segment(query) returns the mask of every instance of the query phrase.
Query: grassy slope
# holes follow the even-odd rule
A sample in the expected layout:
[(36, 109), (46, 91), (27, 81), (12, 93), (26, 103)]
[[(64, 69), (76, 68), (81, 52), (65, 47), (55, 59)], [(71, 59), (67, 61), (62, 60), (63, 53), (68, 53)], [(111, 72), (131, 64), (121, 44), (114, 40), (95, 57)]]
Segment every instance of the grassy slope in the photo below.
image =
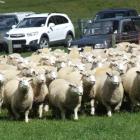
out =
[[(10, 121), (3, 118), (4, 114), (0, 116), (0, 139), (5, 140), (12, 140), (10, 139), (19, 140), (27, 139), (30, 140), (40, 139), (55, 140), (55, 139), (62, 140), (69, 140), (73, 139), (87, 140), (91, 139), (98, 140), (114, 140), (129, 139), (133, 140), (140, 139), (140, 132), (139, 134), (140, 126), (139, 124), (140, 120), (140, 113), (132, 113), (134, 114), (126, 113), (116, 114), (111, 118), (104, 117), (88, 117), (82, 116), (78, 122), (71, 121), (67, 121), (47, 120), (46, 119), (42, 120), (33, 120), (28, 124), (21, 122)], [(0, 12), (26, 11), (45, 12), (63, 12), (67, 13), (71, 17), (74, 22), (79, 18), (89, 18), (95, 15), (97, 11), (102, 9), (116, 7), (114, 8), (121, 7), (130, 7), (135, 8), (140, 12), (139, 0), (117, 0), (116, 2), (112, 0), (31, 0), (5, 0), (7, 4), (0, 4)]]
[(102, 9), (116, 7), (114, 8), (121, 7), (131, 7), (136, 9), (139, 11), (140, 11), (139, 2), (139, 0), (116, 0), (118, 1), (110, 0), (29, 0), (5, 0), (6, 2), (6, 4), (0, 4), (0, 12), (4, 12), (19, 11), (26, 11), (45, 12), (62, 12), (66, 13), (75, 21), (79, 18), (89, 18), (95, 15), (96, 12)]

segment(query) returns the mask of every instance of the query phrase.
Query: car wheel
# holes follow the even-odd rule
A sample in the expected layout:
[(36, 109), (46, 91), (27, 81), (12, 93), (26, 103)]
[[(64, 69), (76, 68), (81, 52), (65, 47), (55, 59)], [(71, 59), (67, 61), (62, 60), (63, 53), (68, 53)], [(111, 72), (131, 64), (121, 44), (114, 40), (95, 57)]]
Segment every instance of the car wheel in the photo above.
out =
[(66, 37), (65, 42), (65, 47), (70, 47), (71, 43), (73, 40), (73, 36), (70, 34), (69, 33)]
[(49, 41), (47, 37), (41, 37), (39, 45), (40, 48), (48, 48), (49, 46)]

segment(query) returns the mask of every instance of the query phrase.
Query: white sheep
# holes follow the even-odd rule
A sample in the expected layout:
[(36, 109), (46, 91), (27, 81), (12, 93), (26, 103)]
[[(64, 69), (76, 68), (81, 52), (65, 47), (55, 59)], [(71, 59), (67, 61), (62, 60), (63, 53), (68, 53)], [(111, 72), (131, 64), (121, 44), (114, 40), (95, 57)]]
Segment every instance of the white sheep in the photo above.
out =
[[(84, 108), (85, 103), (90, 102), (91, 101), (90, 92), (94, 85), (95, 85), (96, 79), (94, 75), (89, 73), (90, 72), (83, 72), (82, 75), (83, 75), (82, 79), (83, 83), (83, 91), (82, 102), (81, 106), (82, 112), (83, 110), (85, 107)], [(91, 109), (92, 111), (92, 107), (91, 105)]]
[(46, 109), (47, 105), (48, 107), (48, 103), (46, 102), (48, 94), (48, 89), (46, 85), (46, 79), (44, 74), (38, 74), (34, 76), (33, 79), (32, 83), (31, 84), (33, 89), (34, 97), (33, 110), (36, 110), (37, 107), (38, 109), (39, 118), (42, 118), (44, 104)]
[(139, 87), (140, 83), (140, 69), (139, 67), (135, 67), (130, 69), (129, 69), (125, 75), (124, 74), (123, 82), (124, 90), (127, 96), (129, 97), (132, 104), (132, 107), (137, 106), (139, 106), (140, 104), (140, 93), (139, 95), (140, 91), (140, 85)]
[(91, 114), (94, 115), (95, 109), (95, 101), (97, 101), (105, 106), (107, 110), (107, 114), (110, 118), (112, 115), (111, 110), (112, 112), (112, 106), (116, 106), (114, 108), (115, 111), (119, 111), (120, 107), (121, 107), (124, 91), (120, 76), (119, 77), (119, 73), (116, 71), (110, 71), (112, 72), (108, 72), (101, 74), (100, 72), (100, 75), (96, 75), (96, 82), (92, 89), (91, 88), (91, 93), (90, 93), (92, 98), (91, 103), (92, 109)]
[(7, 108), (9, 111), (10, 114), (11, 112), (14, 118), (15, 116), (15, 119), (19, 119), (23, 114), (25, 117), (25, 122), (28, 122), (29, 121), (28, 117), (30, 109), (31, 111), (33, 100), (33, 92), (32, 88), (28, 79), (23, 78), (19, 80), (18, 79), (14, 79), (7, 82), (7, 84), (5, 86), (4, 97), (5, 95), (4, 100), (5, 98), (4, 103), (5, 103)]
[(81, 101), (83, 93), (83, 89), (82, 84), (76, 85), (71, 84), (65, 80), (63, 79), (57, 79), (53, 81), (52, 82), (49, 87), (49, 101), (52, 106), (56, 107), (61, 111), (61, 115), (62, 119), (65, 119), (65, 114), (67, 110), (75, 111), (74, 112), (74, 120), (78, 120), (78, 109), (79, 109), (81, 105)]

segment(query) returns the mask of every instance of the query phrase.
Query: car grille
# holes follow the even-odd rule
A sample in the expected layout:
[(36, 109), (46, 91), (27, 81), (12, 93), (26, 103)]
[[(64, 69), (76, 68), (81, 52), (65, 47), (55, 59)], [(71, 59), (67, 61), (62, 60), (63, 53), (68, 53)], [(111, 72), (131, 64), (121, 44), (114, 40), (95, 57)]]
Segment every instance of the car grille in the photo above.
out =
[(25, 37), (25, 35), (23, 34), (11, 34), (10, 37), (12, 38), (16, 38)]
[(12, 44), (18, 44), (25, 45), (26, 44), (26, 40), (14, 40), (13, 39)]

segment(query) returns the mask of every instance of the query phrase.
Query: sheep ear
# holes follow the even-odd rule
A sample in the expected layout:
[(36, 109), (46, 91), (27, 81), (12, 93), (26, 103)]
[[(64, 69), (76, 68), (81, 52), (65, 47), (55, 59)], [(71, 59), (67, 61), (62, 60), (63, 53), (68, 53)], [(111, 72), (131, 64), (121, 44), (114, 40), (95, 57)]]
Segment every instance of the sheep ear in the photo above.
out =
[(32, 82), (34, 80), (32, 78), (28, 80), (28, 82)]
[(49, 72), (50, 71), (46, 69), (45, 72), (45, 74), (48, 74)]
[(16, 77), (16, 80), (20, 81), (21, 79), (22, 78)]
[(104, 53), (107, 53), (107, 50), (105, 48)]
[(72, 83), (69, 83), (70, 88), (71, 87), (75, 87), (76, 86)]
[(112, 74), (110, 72), (106, 72), (107, 76), (112, 77)]
[(49, 51), (52, 51), (52, 48), (49, 48)]
[(78, 48), (79, 51), (83, 49), (82, 48)]
[(32, 72), (34, 77), (35, 76), (38, 74), (34, 71)]
[(68, 50), (72, 50), (72, 48), (68, 48)]
[(135, 72), (138, 74), (140, 74), (140, 71), (138, 70)]

